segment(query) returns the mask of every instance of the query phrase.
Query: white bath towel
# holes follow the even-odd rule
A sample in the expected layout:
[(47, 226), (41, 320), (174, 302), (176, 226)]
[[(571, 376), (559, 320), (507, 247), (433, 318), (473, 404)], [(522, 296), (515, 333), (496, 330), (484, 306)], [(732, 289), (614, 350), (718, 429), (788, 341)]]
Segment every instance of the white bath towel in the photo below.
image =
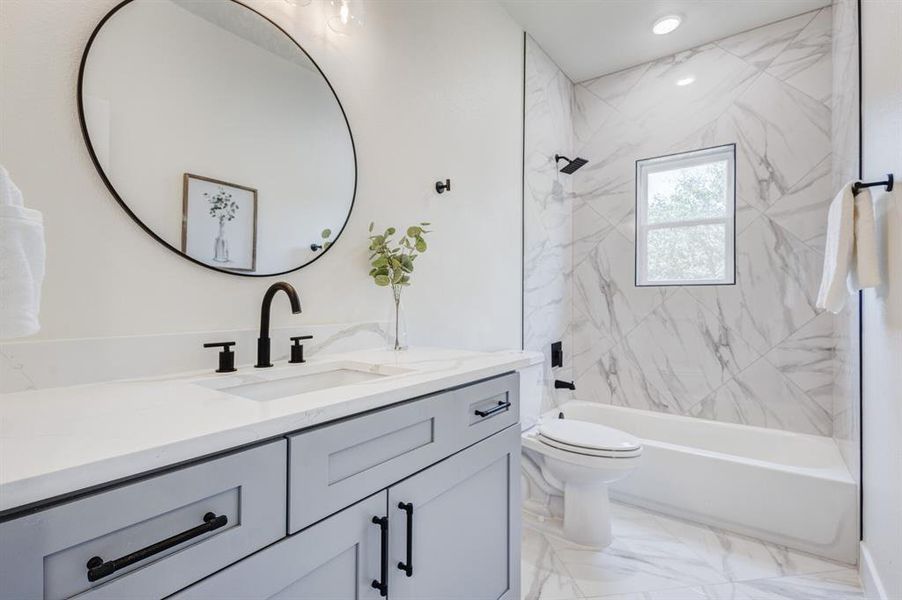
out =
[(847, 281), (852, 262), (854, 238), (854, 196), (852, 190), (852, 182), (843, 186), (830, 205), (828, 214), (827, 233), (822, 279), (816, 305), (833, 313), (839, 313), (845, 304), (848, 292)]
[(43, 221), (41, 212), (24, 207), (21, 193), (10, 178), (8, 172), (0, 164), (0, 338), (13, 338), (32, 335), (40, 329), (38, 317), (39, 313), (41, 290), (44, 274), (45, 252)]
[(868, 189), (862, 189), (855, 198), (854, 205), (854, 218), (855, 226), (853, 254), (854, 256), (849, 281), (849, 288), (852, 293), (862, 289), (875, 287), (881, 284), (881, 277), (878, 259), (874, 206), (872, 196)]

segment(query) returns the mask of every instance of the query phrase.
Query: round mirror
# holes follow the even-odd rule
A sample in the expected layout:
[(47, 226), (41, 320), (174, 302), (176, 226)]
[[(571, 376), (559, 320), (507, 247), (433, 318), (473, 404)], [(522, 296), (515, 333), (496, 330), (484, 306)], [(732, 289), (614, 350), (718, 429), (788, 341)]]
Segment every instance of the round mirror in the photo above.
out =
[(356, 157), (350, 129), (339, 99), (319, 67), (288, 34), (265, 17), (234, 0), (126, 0), (110, 12), (95, 29), (84, 52), (79, 77), (78, 104), (83, 133), (94, 164), (113, 196), (148, 233), (172, 250), (197, 263), (231, 274), (258, 276), (282, 274), (305, 266), (326, 252), (343, 230), (352, 209), (356, 187)]

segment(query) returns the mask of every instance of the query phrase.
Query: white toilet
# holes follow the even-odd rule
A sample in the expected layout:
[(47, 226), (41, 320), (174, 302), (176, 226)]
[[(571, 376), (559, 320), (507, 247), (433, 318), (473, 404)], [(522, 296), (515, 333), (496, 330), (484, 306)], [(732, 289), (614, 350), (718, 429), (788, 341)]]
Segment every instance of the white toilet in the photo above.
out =
[(642, 452), (642, 446), (638, 439), (625, 432), (591, 422), (557, 418), (552, 414), (538, 420), (527, 413), (522, 420), (527, 428), (523, 434), (524, 461), (530, 461), (536, 464), (546, 485), (563, 494), (563, 534), (568, 540), (583, 545), (599, 548), (609, 546), (612, 540), (608, 485), (629, 475), (638, 465)]

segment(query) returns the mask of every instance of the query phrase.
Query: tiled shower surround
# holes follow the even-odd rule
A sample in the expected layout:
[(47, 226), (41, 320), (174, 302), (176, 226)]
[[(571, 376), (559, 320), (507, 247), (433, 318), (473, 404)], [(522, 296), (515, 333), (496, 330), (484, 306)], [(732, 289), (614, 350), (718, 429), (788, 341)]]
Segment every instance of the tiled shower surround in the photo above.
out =
[[(539, 348), (557, 334), (569, 340), (578, 399), (827, 436), (834, 434), (834, 417), (845, 409), (834, 409), (834, 358), (837, 340), (834, 317), (814, 308), (821, 271), (827, 208), (835, 192), (831, 110), (834, 100), (832, 41), (833, 8), (827, 7), (564, 89), (541, 50), (527, 39), (526, 142), (526, 347)], [(641, 288), (634, 287), (634, 242), (635, 160), (730, 143), (737, 145), (737, 283), (733, 286)], [(555, 151), (587, 158), (590, 163), (572, 176), (559, 174), (549, 180)], [(559, 130), (569, 117), (573, 143), (566, 149), (558, 139), (530, 133)], [(680, 88), (675, 81), (692, 76), (695, 83)], [(570, 224), (570, 239), (564, 239), (558, 229)], [(572, 95), (571, 109), (549, 110), (565, 104)], [(560, 324), (569, 312), (569, 328)]]

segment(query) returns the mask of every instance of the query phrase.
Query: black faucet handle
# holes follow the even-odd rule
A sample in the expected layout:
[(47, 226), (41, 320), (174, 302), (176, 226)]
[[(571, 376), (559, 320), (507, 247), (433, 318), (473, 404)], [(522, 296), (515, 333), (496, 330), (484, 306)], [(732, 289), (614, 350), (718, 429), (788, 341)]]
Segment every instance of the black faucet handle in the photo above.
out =
[(219, 354), (219, 364), (216, 372), (221, 373), (234, 372), (238, 369), (235, 368), (235, 352), (230, 348), (236, 345), (236, 341), (228, 342), (206, 343), (202, 344), (204, 348), (211, 348), (218, 347), (222, 348)]
[(313, 339), (313, 335), (305, 335), (301, 336), (294, 336), (289, 338), (293, 343), (290, 350), (290, 363), (302, 363), (306, 362), (304, 357), (303, 348), (303, 344), (300, 343), (301, 341)]

